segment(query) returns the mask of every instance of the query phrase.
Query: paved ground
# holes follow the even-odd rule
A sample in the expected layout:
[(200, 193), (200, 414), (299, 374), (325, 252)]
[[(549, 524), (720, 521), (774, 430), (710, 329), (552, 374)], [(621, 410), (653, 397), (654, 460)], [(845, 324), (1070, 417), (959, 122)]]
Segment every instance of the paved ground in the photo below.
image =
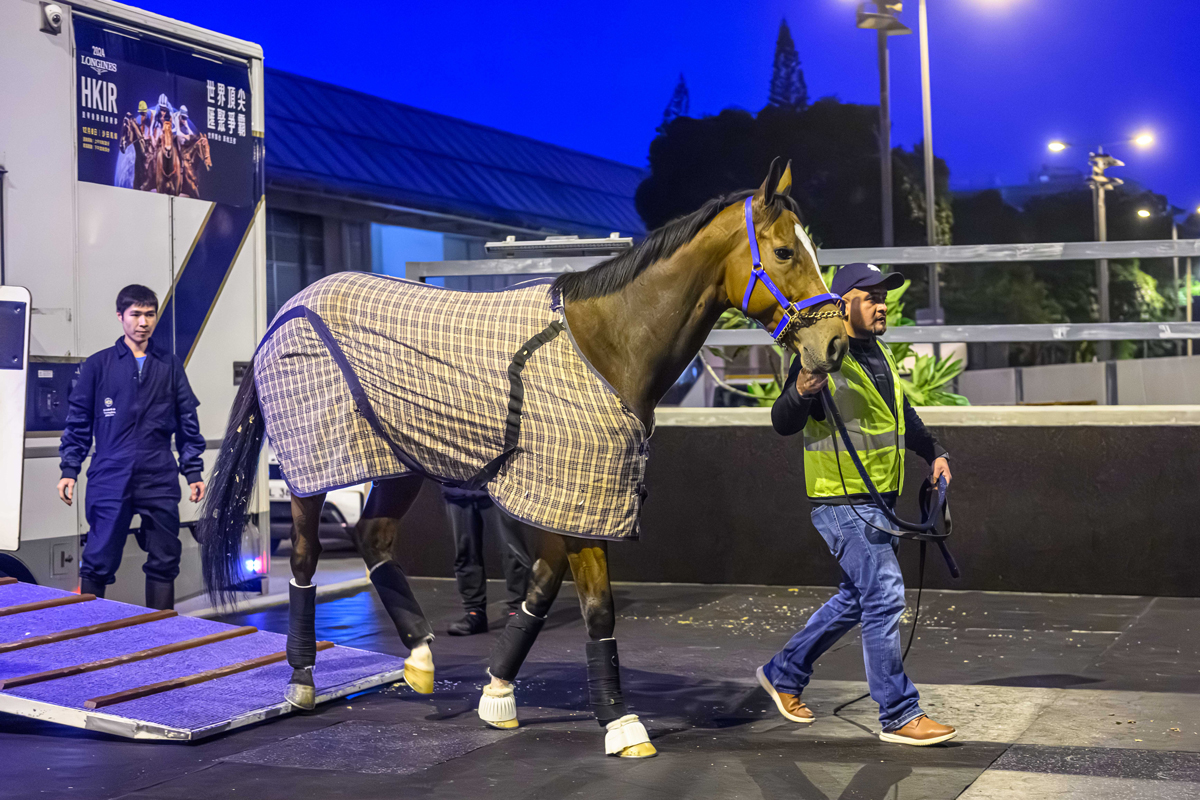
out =
[[(961, 738), (945, 746), (920, 749), (878, 743), (876, 708), (869, 698), (833, 712), (865, 691), (859, 639), (847, 639), (821, 661), (806, 698), (820, 719), (805, 729), (782, 720), (753, 680), (754, 669), (774, 652), (832, 590), (813, 588), (625, 584), (617, 587), (618, 631), (628, 701), (645, 719), (661, 756), (637, 763), (602, 757), (602, 732), (586, 711), (583, 628), (568, 584), (517, 684), (523, 727), (513, 734), (482, 729), (473, 713), (494, 633), (460, 640), (442, 635), (435, 644), (439, 691), (427, 698), (399, 686), (191, 745), (130, 742), (16, 717), (0, 717), (1, 797), (338, 799), (452, 797), (739, 798), (1196, 798), (1200, 790), (1200, 599), (928, 592), (909, 666), (930, 715), (960, 727)], [(319, 605), (318, 636), (351, 646), (403, 654), (398, 640), (374, 594), (361, 592)], [(439, 632), (460, 613), (451, 581), (417, 580), (417, 590)], [(271, 608), (226, 618), (280, 632), (286, 629), (286, 610)], [(329, 565), (348, 574), (361, 567)]]

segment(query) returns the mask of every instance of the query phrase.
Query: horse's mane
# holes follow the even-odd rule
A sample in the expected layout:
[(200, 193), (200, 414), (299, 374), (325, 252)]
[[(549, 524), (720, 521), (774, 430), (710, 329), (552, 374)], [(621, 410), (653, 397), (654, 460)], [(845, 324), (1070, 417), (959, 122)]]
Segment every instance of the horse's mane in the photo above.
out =
[[(753, 191), (740, 191), (707, 201), (696, 211), (673, 220), (653, 231), (638, 245), (585, 271), (563, 273), (555, 279), (551, 289), (560, 294), (565, 301), (576, 301), (612, 294), (624, 288), (652, 264), (671, 256), (682, 246), (690, 241), (724, 209), (752, 195)], [(771, 216), (768, 224), (773, 223), (785, 209), (799, 215), (799, 207), (793, 199), (785, 195), (776, 194), (771, 204)]]

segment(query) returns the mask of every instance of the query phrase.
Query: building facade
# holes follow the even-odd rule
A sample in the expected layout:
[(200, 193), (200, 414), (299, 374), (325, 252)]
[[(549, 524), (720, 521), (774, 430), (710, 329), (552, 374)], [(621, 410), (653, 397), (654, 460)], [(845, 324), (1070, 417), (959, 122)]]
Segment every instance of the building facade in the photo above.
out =
[(285, 72), (267, 69), (265, 78), (268, 311), (270, 317), (296, 292), (321, 277), (345, 269), (403, 277), (406, 261), (484, 258), (484, 243), (515, 235), (519, 239), (536, 239), (551, 235), (608, 236), (612, 232), (641, 237), (646, 230), (634, 207), (634, 192), (646, 173), (641, 169)]

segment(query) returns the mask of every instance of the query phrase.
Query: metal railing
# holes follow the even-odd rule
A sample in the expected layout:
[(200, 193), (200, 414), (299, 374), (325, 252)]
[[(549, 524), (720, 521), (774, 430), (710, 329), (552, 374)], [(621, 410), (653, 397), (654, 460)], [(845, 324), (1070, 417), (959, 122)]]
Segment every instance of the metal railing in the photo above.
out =
[[(1036, 261), (1076, 261), (1200, 257), (1200, 239), (1088, 242), (914, 247), (827, 249), (816, 252), (822, 267), (858, 262), (893, 265), (936, 263), (946, 265), (981, 263), (1012, 263)], [(891, 329), (886, 336), (889, 341), (916, 343), (1001, 342), (1045, 342), (1200, 339), (1200, 322), (1174, 322), (1154, 323), (1132, 322), (1122, 323), (932, 326), (904, 326)], [(517, 275), (546, 276), (589, 269), (612, 256), (582, 256), (578, 257), (518, 257), (498, 259), (407, 263), (407, 278), (423, 281), (433, 277), (459, 277), (493, 275)], [(712, 346), (763, 345), (772, 343), (769, 335), (761, 329), (712, 331), (705, 344)]]

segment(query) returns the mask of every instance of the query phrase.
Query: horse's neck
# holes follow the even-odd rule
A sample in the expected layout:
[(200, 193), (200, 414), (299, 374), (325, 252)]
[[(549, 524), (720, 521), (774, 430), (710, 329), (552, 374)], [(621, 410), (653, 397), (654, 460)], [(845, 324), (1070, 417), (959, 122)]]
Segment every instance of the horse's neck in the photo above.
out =
[(655, 407), (696, 355), (711, 328), (728, 305), (723, 288), (725, 249), (719, 243), (694, 240), (666, 259), (652, 265), (622, 290), (608, 295), (567, 304), (565, 311), (573, 335), (590, 363), (604, 376), (634, 413), (649, 429)]

